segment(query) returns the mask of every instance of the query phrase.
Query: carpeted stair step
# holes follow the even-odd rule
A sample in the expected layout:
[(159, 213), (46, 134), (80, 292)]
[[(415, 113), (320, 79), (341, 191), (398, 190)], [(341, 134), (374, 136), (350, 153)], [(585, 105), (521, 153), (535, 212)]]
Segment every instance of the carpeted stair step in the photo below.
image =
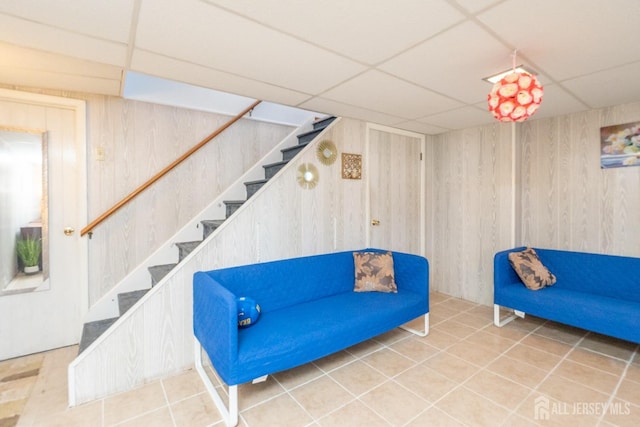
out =
[(263, 180), (259, 180), (247, 182), (244, 183), (246, 187), (247, 199), (248, 199), (254, 195), (268, 180), (269, 179), (265, 179)]
[(148, 271), (151, 273), (151, 278), (152, 286), (154, 286), (172, 270), (177, 264), (177, 263), (173, 264), (168, 264), (152, 266), (148, 267)]
[(286, 160), (284, 161), (278, 162), (265, 165), (263, 165), (263, 167), (265, 171), (265, 179), (270, 179), (276, 175), (288, 162), (290, 160)]
[(177, 248), (178, 246), (179, 254), (179, 261), (177, 262), (182, 262), (182, 260), (194, 250), (202, 241), (192, 241), (188, 242), (180, 242), (176, 243)]
[(323, 129), (333, 122), (336, 118), (335, 116), (332, 116), (316, 121), (313, 124), (313, 129)]
[(223, 201), (223, 202), (226, 206), (226, 218), (228, 218), (243, 205), (246, 200), (238, 200), (234, 201)]
[(224, 221), (225, 220), (204, 220), (200, 222), (203, 226), (203, 239), (205, 239), (219, 227)]
[(108, 319), (85, 323), (83, 327), (82, 335), (79, 347), (79, 351), (78, 354), (80, 354), (119, 318), (110, 318)]
[(297, 135), (298, 140), (298, 144), (305, 144), (311, 141), (320, 133), (324, 130), (324, 126), (320, 128), (314, 129), (305, 133)]
[(308, 145), (309, 141), (304, 143), (300, 143), (297, 145), (283, 149), (281, 150), (283, 157), (283, 161), (288, 161), (292, 159), (303, 149)]
[(148, 289), (139, 290), (120, 293), (118, 295), (118, 301), (120, 317), (124, 314), (141, 298), (150, 290)]

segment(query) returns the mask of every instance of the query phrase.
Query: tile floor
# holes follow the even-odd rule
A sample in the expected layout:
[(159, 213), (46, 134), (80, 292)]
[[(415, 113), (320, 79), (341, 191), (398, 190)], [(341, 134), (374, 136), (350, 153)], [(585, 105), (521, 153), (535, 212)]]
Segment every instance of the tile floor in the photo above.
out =
[[(239, 388), (241, 426), (505, 426), (640, 426), (640, 357), (637, 345), (534, 318), (519, 319), (502, 328), (492, 326), (492, 309), (434, 292), (431, 297), (431, 332), (426, 338), (420, 338), (399, 329), (316, 362), (278, 374), (257, 385), (246, 384)], [(192, 371), (151, 383), (137, 389), (70, 409), (66, 408), (66, 367), (78, 350), (75, 346), (0, 363), (0, 427), (19, 426), (201, 426), (222, 425), (221, 418), (196, 374)]]

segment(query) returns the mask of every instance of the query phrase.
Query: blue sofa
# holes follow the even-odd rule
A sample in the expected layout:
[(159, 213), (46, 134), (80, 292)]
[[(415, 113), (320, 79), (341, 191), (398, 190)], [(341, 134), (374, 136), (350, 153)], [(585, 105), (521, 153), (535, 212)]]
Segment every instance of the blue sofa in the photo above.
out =
[[(617, 338), (640, 344), (640, 258), (534, 248), (541, 261), (557, 279), (554, 285), (533, 291), (526, 288), (510, 264), (508, 258), (509, 253), (526, 249), (522, 247), (499, 252), (494, 256), (494, 325), (502, 326), (518, 316), (523, 317), (525, 313)], [(512, 308), (516, 314), (504, 319), (500, 319), (500, 307)]]
[[(229, 425), (236, 425), (238, 420), (237, 399), (237, 384), (264, 379), (268, 375), (308, 363), (391, 330), (424, 315), (425, 331), (404, 328), (423, 336), (428, 333), (429, 294), (428, 287), (429, 268), (427, 260), (421, 256), (392, 252), (397, 293), (365, 292), (353, 292), (355, 270), (352, 250), (348, 251), (276, 261), (195, 273), (193, 280), (193, 324), (195, 337), (196, 367), (213, 399)], [(260, 319), (250, 327), (239, 329), (236, 299), (243, 296), (254, 299), (261, 307)], [(202, 348), (206, 352), (217, 374), (229, 387), (229, 406), (225, 405), (202, 367)], [(365, 249), (369, 251), (382, 252), (377, 249)]]

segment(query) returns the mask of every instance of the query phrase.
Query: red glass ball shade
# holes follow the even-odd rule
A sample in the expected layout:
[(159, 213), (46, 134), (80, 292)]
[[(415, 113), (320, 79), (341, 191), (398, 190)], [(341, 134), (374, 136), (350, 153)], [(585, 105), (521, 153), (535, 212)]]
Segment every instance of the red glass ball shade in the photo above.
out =
[(543, 88), (535, 76), (525, 72), (513, 72), (496, 83), (488, 96), (488, 104), (489, 110), (497, 120), (505, 122), (521, 122), (527, 119), (535, 113), (539, 107), (542, 100), (543, 92)]

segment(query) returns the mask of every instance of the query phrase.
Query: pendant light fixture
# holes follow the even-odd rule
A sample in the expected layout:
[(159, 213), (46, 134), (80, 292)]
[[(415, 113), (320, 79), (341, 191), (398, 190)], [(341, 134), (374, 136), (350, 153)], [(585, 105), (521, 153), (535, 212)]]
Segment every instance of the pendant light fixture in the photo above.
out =
[[(538, 109), (541, 103), (544, 90), (542, 86), (534, 74), (525, 70), (522, 66), (516, 67), (516, 51), (513, 52), (513, 67), (510, 72), (502, 73), (494, 78), (495, 83), (491, 91), (488, 96), (488, 106), (489, 110), (497, 120), (504, 122), (521, 122), (526, 120), (534, 114)], [(492, 81), (490, 77), (484, 80)]]

